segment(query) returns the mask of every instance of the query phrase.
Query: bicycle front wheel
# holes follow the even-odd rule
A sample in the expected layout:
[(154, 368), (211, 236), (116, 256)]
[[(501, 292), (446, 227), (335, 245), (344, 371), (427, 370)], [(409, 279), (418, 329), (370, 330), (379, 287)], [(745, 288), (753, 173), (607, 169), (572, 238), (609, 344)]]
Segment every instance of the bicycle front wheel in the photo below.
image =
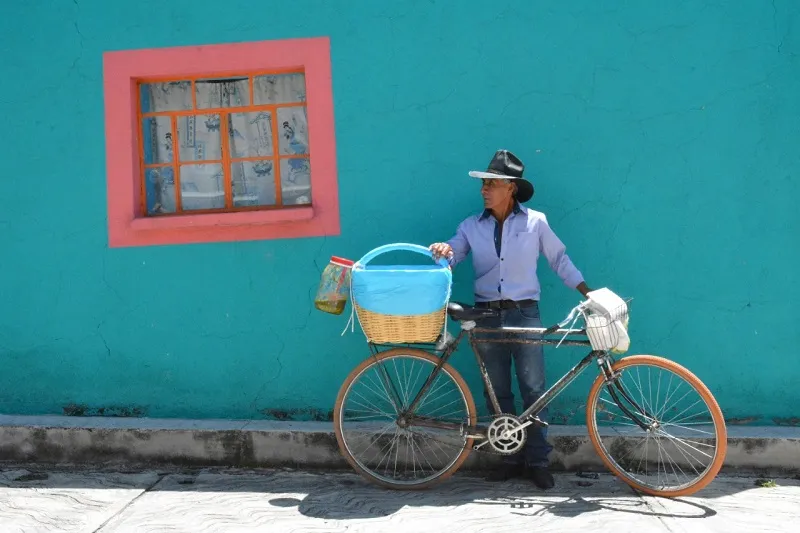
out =
[[(450, 364), (444, 364), (418, 403), (412, 416), (407, 415), (406, 411), (440, 361), (438, 357), (422, 350), (398, 348), (370, 357), (353, 370), (340, 388), (333, 413), (335, 433), (340, 450), (351, 466), (366, 479), (382, 486), (395, 489), (423, 489), (448, 478), (459, 468), (471, 451), (473, 440), (467, 437), (467, 427), (476, 425), (476, 408), (471, 394), (461, 375)], [(441, 423), (445, 428), (421, 427), (413, 423), (413, 416), (423, 416), (429, 421)], [(400, 418), (411, 420), (403, 424)]]
[[(650, 495), (672, 497), (691, 495), (708, 485), (718, 473), (724, 460), (727, 447), (727, 435), (723, 414), (708, 388), (690, 371), (674, 362), (656, 356), (638, 355), (624, 358), (611, 366), (618, 379), (609, 384), (601, 374), (592, 386), (587, 403), (587, 425), (591, 442), (604, 463), (610, 470), (633, 488)], [(628, 414), (632, 414), (648, 428), (643, 430)]]

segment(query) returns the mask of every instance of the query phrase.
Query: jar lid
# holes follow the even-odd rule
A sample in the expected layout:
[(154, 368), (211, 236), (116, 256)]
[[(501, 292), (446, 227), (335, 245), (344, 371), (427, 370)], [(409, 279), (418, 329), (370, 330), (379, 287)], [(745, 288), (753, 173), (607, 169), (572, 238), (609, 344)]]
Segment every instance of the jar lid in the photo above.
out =
[(351, 268), (354, 266), (354, 261), (348, 259), (335, 256), (332, 256), (330, 262), (337, 265), (346, 267)]

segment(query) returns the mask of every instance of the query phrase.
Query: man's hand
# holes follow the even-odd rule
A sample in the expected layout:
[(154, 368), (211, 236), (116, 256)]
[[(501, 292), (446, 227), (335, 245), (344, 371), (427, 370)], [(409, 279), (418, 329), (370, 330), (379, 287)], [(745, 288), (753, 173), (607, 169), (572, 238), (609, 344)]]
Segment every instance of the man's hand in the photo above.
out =
[(452, 248), (449, 244), (445, 243), (434, 243), (429, 246), (429, 249), (432, 253), (434, 260), (437, 260), (441, 258), (452, 259), (454, 254)]
[(588, 298), (588, 293), (593, 291), (589, 288), (585, 282), (581, 282), (576, 288), (585, 298)]

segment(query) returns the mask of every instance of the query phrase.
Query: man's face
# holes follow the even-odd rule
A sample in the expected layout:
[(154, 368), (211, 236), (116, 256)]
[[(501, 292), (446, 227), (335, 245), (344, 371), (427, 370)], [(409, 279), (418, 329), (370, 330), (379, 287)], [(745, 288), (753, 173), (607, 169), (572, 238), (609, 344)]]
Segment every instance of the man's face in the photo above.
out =
[(515, 190), (515, 185), (508, 180), (504, 179), (482, 179), (481, 193), (484, 200), (484, 207), (491, 210), (492, 209), (505, 207), (510, 202)]

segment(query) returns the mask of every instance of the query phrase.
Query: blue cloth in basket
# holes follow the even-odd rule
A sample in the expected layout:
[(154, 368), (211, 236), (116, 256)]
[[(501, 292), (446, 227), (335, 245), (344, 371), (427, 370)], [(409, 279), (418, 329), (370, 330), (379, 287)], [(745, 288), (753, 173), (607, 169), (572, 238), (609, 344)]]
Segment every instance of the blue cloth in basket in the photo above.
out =
[(365, 310), (386, 315), (418, 315), (429, 314), (442, 309), (449, 299), (452, 280), (452, 274), (449, 268), (438, 265), (395, 265), (391, 266), (375, 265), (358, 265), (353, 270), (351, 280), (353, 301)]

